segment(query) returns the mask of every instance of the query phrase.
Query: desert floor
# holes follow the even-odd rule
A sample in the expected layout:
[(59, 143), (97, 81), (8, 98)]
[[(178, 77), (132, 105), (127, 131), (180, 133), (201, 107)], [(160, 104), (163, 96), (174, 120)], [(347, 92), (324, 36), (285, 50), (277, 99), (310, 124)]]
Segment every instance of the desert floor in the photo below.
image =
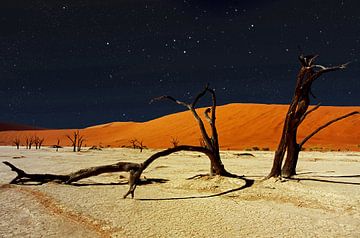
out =
[[(191, 179), (187, 178), (208, 172), (209, 164), (207, 157), (198, 153), (182, 152), (156, 160), (143, 174), (152, 183), (140, 186), (136, 190), (135, 199), (122, 199), (122, 195), (127, 191), (126, 178), (119, 178), (119, 173), (102, 175), (82, 180), (78, 186), (63, 185), (52, 183), (40, 185), (7, 185), (16, 176), (6, 165), (0, 164), (0, 237), (280, 237), (360, 237), (360, 152), (301, 152), (297, 180), (286, 181), (272, 180), (261, 181), (269, 172), (272, 162), (273, 152), (252, 152), (256, 157), (240, 156), (241, 151), (222, 151), (223, 163), (229, 171), (256, 181), (251, 187), (243, 189), (244, 180), (232, 178), (206, 177)], [(155, 150), (145, 150), (142, 154), (138, 150), (126, 149), (104, 149), (100, 151), (88, 151), (73, 153), (70, 148), (61, 149), (58, 153), (48, 147), (38, 150), (17, 150), (13, 147), (0, 147), (0, 160), (10, 162), (30, 173), (51, 173), (64, 174), (88, 167), (126, 161), (141, 162), (152, 154)], [(121, 174), (126, 177), (126, 173)]]

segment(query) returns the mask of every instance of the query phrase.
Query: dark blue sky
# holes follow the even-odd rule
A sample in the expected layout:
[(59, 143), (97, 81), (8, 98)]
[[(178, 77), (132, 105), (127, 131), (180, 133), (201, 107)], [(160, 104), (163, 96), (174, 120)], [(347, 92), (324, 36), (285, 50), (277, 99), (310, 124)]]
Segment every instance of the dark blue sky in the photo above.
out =
[(0, 121), (14, 122), (52, 128), (62, 128), (81, 127), (113, 121), (144, 121), (184, 109), (172, 103), (165, 102), (149, 105), (150, 99), (167, 93), (187, 102), (208, 82), (216, 89), (219, 105), (234, 102), (276, 103), (288, 103), (291, 98), (299, 63), (297, 59), (300, 46), (306, 54), (319, 53), (318, 63), (325, 65), (352, 62), (346, 71), (328, 74), (314, 84), (313, 91), (317, 98), (314, 103), (321, 102), (325, 105), (360, 105), (359, 53), (360, 49), (360, 2), (356, 0), (249, 1), (192, 1), (162, 0), (142, 1), (138, 0), (60, 1), (41, 0), (27, 1), (5, 0), (0, 2)]

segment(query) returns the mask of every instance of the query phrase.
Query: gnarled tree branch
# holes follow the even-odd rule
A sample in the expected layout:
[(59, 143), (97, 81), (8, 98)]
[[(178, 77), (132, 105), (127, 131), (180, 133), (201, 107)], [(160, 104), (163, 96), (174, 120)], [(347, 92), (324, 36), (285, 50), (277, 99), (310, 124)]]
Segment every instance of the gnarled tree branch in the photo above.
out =
[(332, 124), (338, 121), (354, 115), (359, 114), (359, 112), (358, 111), (354, 111), (350, 113), (349, 113), (334, 119), (326, 123), (319, 127), (303, 139), (299, 144), (300, 148), (312, 137), (323, 129)]

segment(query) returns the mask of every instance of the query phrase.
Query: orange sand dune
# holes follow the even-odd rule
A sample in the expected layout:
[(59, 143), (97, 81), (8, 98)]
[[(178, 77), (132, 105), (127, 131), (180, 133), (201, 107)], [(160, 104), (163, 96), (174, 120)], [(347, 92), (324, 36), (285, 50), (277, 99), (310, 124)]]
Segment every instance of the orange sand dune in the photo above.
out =
[[(245, 149), (254, 147), (276, 149), (281, 133), (284, 118), (289, 105), (240, 104), (229, 104), (217, 107), (217, 124), (221, 149)], [(199, 145), (200, 132), (195, 120), (189, 111), (169, 115), (143, 123), (131, 122), (115, 122), (86, 128), (79, 131), (86, 137), (85, 145), (90, 146), (96, 145), (116, 147), (130, 146), (130, 139), (142, 140), (148, 148), (166, 148), (171, 147), (170, 138), (177, 138), (183, 144)], [(350, 150), (360, 151), (360, 116), (356, 115), (335, 123), (319, 133), (305, 144), (305, 148), (314, 148)], [(298, 139), (301, 139), (319, 126), (332, 119), (355, 110), (360, 112), (360, 107), (346, 107), (324, 106), (308, 116), (299, 129)], [(34, 134), (45, 138), (45, 145), (54, 145), (59, 137), (61, 145), (71, 145), (66, 135), (71, 134), (74, 129), (64, 129), (60, 130), (22, 131), (8, 131), (0, 132), (0, 145), (10, 145), (15, 137), (23, 138)], [(204, 108), (200, 108), (199, 114), (203, 114)]]

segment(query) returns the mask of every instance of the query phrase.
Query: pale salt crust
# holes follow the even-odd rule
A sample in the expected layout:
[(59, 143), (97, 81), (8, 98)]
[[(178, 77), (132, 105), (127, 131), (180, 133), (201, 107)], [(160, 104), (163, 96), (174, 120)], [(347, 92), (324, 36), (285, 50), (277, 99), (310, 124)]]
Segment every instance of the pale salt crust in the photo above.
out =
[[(197, 153), (181, 152), (156, 160), (143, 174), (148, 179), (163, 179), (168, 181), (140, 186), (136, 190), (135, 199), (122, 199), (122, 195), (127, 191), (127, 185), (114, 183), (125, 183), (126, 179), (119, 179), (120, 173), (106, 174), (79, 181), (89, 186), (70, 186), (51, 183), (38, 186), (7, 185), (15, 175), (7, 166), (0, 164), (0, 218), (0, 237), (7, 237), (360, 237), (360, 152), (301, 152), (298, 167), (300, 181), (278, 181), (273, 179), (262, 181), (271, 168), (273, 152), (252, 152), (256, 157), (239, 156), (240, 151), (222, 151), (223, 163), (230, 172), (256, 180), (253, 186), (245, 189), (235, 190), (246, 184), (242, 179), (216, 177), (212, 178), (205, 177), (189, 180), (187, 178), (208, 172), (209, 162), (206, 156)], [(8, 161), (30, 173), (51, 173), (64, 174), (91, 166), (110, 164), (120, 161), (142, 162), (156, 150), (145, 150), (142, 154), (138, 150), (126, 149), (105, 149), (98, 151), (71, 152), (71, 148), (62, 149), (58, 152), (49, 148), (28, 151), (24, 149), (17, 150), (13, 147), (0, 147), (0, 161)], [(223, 195), (216, 195), (226, 191), (230, 191)]]

